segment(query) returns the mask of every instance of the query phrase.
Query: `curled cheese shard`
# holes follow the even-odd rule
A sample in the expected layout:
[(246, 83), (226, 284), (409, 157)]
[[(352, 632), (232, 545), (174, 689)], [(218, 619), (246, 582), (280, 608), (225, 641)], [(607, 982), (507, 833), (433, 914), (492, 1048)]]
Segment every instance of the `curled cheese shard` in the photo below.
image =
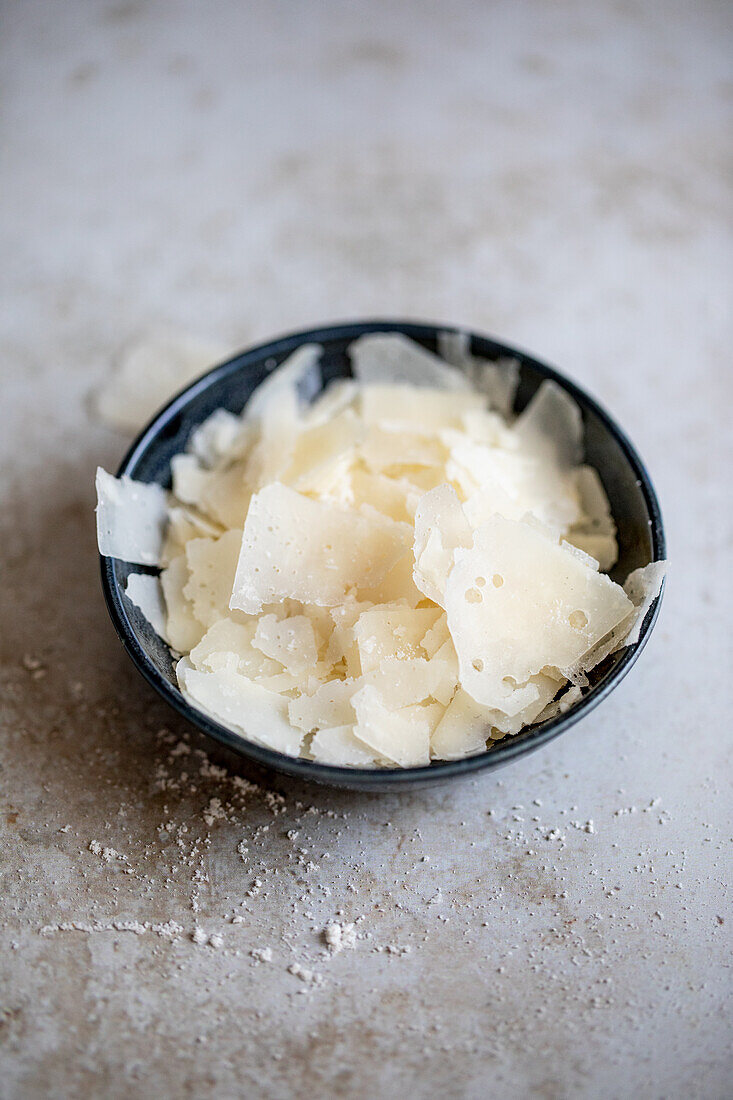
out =
[(496, 516), (476, 532), (472, 549), (457, 549), (446, 589), (446, 608), (449, 627), (458, 655), (462, 687), (479, 703), (501, 710), (517, 688), (548, 666), (563, 670), (574, 665), (602, 638), (628, 615), (633, 605), (620, 587), (530, 526)]
[(176, 672), (181, 691), (193, 706), (207, 714), (226, 727), (263, 746), (288, 755), (298, 756), (303, 734), (291, 725), (288, 716), (288, 698), (267, 689), (228, 667), (215, 671), (198, 671), (186, 657), (178, 662)]
[(264, 488), (252, 498), (244, 530), (233, 589), (229, 606), (253, 614), (259, 613), (263, 605), (289, 597), (319, 606), (334, 606), (344, 602), (348, 589), (369, 587), (379, 583), (405, 552), (409, 544), (409, 528), (374, 515), (370, 517), (313, 500), (281, 484), (275, 483)]
[(419, 590), (435, 603), (443, 607), (447, 578), (453, 563), (454, 552), (459, 547), (469, 547), (472, 542), (472, 531), (455, 491), (450, 485), (444, 484), (428, 492), (421, 499), (415, 512), (414, 546), (414, 581)]
[(138, 482), (125, 475), (117, 479), (99, 467), (96, 474), (97, 506), (96, 510), (97, 538), (100, 554), (134, 564), (157, 565), (161, 563), (168, 512), (167, 495), (159, 484)]
[(249, 421), (260, 421), (286, 407), (290, 416), (294, 418), (297, 414), (300, 403), (305, 404), (321, 390), (322, 381), (319, 363), (322, 352), (321, 346), (316, 344), (304, 344), (295, 351), (260, 383), (245, 406), (244, 417)]
[(125, 588), (125, 594), (134, 606), (138, 608), (155, 632), (165, 641), (169, 643), (166, 627), (166, 610), (160, 581), (158, 577), (150, 574), (133, 573), (129, 575)]
[(388, 333), (377, 333), (360, 337), (350, 345), (349, 350), (355, 376), (359, 382), (365, 385), (392, 384), (405, 384), (416, 387), (455, 391), (470, 391), (470, 383), (463, 373), (423, 348), (418, 344), (400, 334)]
[(543, 461), (547, 461), (565, 471), (570, 471), (583, 460), (583, 427), (580, 409), (568, 392), (553, 380), (544, 380), (528, 405), (515, 422), (514, 431), (523, 450)]
[(638, 642), (645, 617), (655, 599), (659, 596), (667, 570), (667, 561), (657, 561), (635, 570), (628, 576), (624, 584), (624, 590), (634, 605), (633, 620), (629, 632), (623, 639), (623, 644), (628, 647)]
[(469, 334), (461, 331), (445, 331), (438, 336), (438, 349), (440, 356), (453, 366), (459, 368), (469, 380), (473, 389), (488, 398), (490, 406), (506, 417), (511, 414), (519, 381), (520, 362), (514, 357), (500, 357), (494, 360), (488, 360), (471, 354)]

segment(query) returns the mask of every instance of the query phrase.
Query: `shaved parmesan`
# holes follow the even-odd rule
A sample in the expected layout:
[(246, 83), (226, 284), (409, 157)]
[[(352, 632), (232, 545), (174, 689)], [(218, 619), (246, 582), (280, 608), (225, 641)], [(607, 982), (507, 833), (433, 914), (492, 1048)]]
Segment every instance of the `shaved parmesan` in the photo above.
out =
[(229, 616), (229, 603), (241, 542), (240, 532), (232, 529), (218, 539), (192, 539), (186, 545), (186, 559), (189, 571), (189, 579), (184, 589), (184, 594), (191, 603), (196, 618), (206, 626), (210, 626), (218, 620)]
[(287, 699), (265, 688), (229, 668), (213, 672), (197, 671), (185, 657), (177, 665), (177, 676), (182, 693), (196, 707), (230, 729), (263, 746), (292, 756), (299, 753), (303, 733), (292, 726), (288, 718)]
[(99, 467), (96, 476), (97, 502), (96, 516), (99, 553), (135, 564), (156, 565), (161, 561), (165, 528), (168, 512), (166, 492), (158, 485), (137, 482), (126, 476), (117, 479)]
[(620, 587), (585, 564), (579, 558), (525, 524), (514, 522), (497, 515), (475, 533), (473, 548), (457, 550), (446, 590), (446, 606), (449, 627), (458, 653), (462, 686), (479, 702), (501, 710), (518, 686), (549, 665), (563, 670), (577, 663), (603, 636), (627, 616), (633, 605)]
[(265, 603), (289, 597), (321, 606), (334, 606), (343, 600), (349, 588), (377, 584), (406, 551), (409, 528), (384, 519), (380, 521), (314, 501), (276, 482), (262, 490), (252, 499), (245, 526), (230, 607), (257, 614)]
[(429, 763), (430, 739), (431, 728), (430, 715), (419, 706), (409, 706), (398, 709), (391, 709), (383, 703), (379, 693), (374, 687), (367, 685), (354, 694), (352, 702), (357, 718), (354, 734), (358, 741), (372, 749), (376, 754), (401, 767), (423, 766)]
[(261, 616), (258, 620), (252, 644), (267, 656), (280, 662), (287, 669), (295, 673), (314, 666), (318, 659), (318, 648), (312, 622), (305, 616), (296, 616), (280, 621), (272, 614)]
[(582, 459), (582, 418), (570, 396), (554, 382), (543, 383), (520, 416), (511, 421), (519, 364), (473, 356), (468, 339), (455, 332), (438, 341), (446, 362), (400, 335), (378, 334), (360, 339), (350, 348), (356, 379), (339, 380), (321, 393), (320, 347), (302, 346), (268, 375), (240, 416), (219, 409), (191, 433), (184, 453), (171, 460), (172, 492), (98, 472), (100, 549), (133, 562), (165, 565), (160, 575), (130, 574), (125, 595), (175, 651), (180, 689), (190, 703), (244, 739), (315, 762), (352, 768), (425, 766), (432, 760), (459, 760), (569, 710), (588, 687), (591, 670), (623, 646), (637, 642), (645, 615), (658, 594), (665, 565), (657, 562), (631, 574), (623, 589), (604, 573), (617, 559), (616, 527), (601, 479)]
[(624, 645), (629, 646), (638, 642), (643, 622), (653, 602), (659, 595), (666, 572), (666, 562), (654, 562), (632, 572), (627, 578), (624, 584), (624, 590), (634, 605), (633, 620), (630, 631), (624, 638)]
[(484, 751), (490, 730), (490, 724), (487, 719), (486, 709), (479, 704), (466, 692), (460, 689), (447, 707), (431, 738), (430, 749), (432, 758), (448, 760), (458, 759)]
[(158, 577), (148, 574), (133, 573), (128, 577), (125, 589), (125, 594), (134, 606), (138, 608), (156, 633), (165, 641), (169, 641), (166, 630), (166, 613), (160, 581)]
[(370, 750), (354, 736), (352, 725), (322, 729), (317, 732), (311, 741), (310, 748), (312, 758), (322, 763), (350, 767), (368, 768), (377, 766), (379, 762), (376, 754)]
[(416, 586), (431, 600), (442, 607), (444, 603), (444, 594), (448, 575), (453, 565), (454, 554), (457, 548), (470, 546), (472, 541), (471, 529), (454, 489), (446, 484), (428, 492), (421, 500), (415, 514), (414, 554), (415, 560), (414, 578)]
[(259, 385), (247, 403), (245, 415), (248, 420), (261, 420), (285, 406), (293, 417), (296, 413), (301, 401), (305, 404), (321, 390), (321, 375), (319, 363), (323, 348), (315, 344), (305, 344), (296, 350)]
[(351, 700), (356, 690), (355, 681), (350, 679), (342, 680), (336, 679), (320, 685), (313, 694), (300, 696), (289, 703), (289, 714), (291, 722), (305, 732), (324, 727), (349, 725), (354, 722), (355, 716)]
[(507, 417), (511, 414), (519, 379), (519, 360), (512, 358), (502, 357), (492, 362), (472, 355), (470, 349), (470, 337), (466, 332), (446, 332), (439, 334), (438, 343), (439, 353), (447, 362), (460, 369), (470, 382), (473, 389), (487, 397), (491, 407)]
[(190, 578), (185, 553), (172, 560), (167, 568), (162, 571), (160, 579), (167, 612), (166, 629), (167, 637), (173, 649), (181, 653), (189, 653), (201, 639), (205, 632), (205, 627), (195, 616), (192, 605), (184, 594), (184, 589)]
[(470, 391), (470, 384), (462, 373), (409, 339), (399, 334), (383, 334), (364, 335), (353, 342), (349, 350), (355, 376), (363, 385), (394, 384), (406, 384), (413, 387), (455, 391), (459, 390)]

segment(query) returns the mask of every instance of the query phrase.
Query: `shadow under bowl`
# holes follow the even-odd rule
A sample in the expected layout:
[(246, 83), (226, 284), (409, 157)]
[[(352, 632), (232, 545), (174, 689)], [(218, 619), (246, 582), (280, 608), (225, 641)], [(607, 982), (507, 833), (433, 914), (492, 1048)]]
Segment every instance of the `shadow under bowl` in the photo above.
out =
[[(542, 746), (569, 728), (607, 697), (636, 661), (651, 632), (659, 610), (661, 593), (645, 616), (638, 642), (611, 655), (589, 675), (590, 685), (583, 697), (566, 713), (526, 729), (514, 737), (492, 743), (486, 751), (463, 759), (407, 769), (352, 769), (293, 758), (244, 739), (189, 704), (178, 689), (171, 651), (123, 592), (131, 572), (157, 572), (113, 558), (101, 558), (102, 583), (108, 609), (121, 642), (140, 672), (167, 702), (201, 730), (234, 751), (266, 767), (303, 779), (339, 787), (370, 791), (384, 791), (428, 785), (503, 765)], [(435, 353), (439, 334), (457, 331), (450, 326), (396, 321), (370, 321), (335, 325), (290, 335), (244, 352), (209, 371), (173, 399), (138, 436), (117, 472), (143, 482), (156, 482), (169, 489), (171, 482), (171, 457), (183, 451), (192, 432), (219, 407), (239, 414), (256, 387), (301, 344), (315, 342), (324, 348), (321, 363), (324, 386), (334, 379), (351, 376), (348, 346), (363, 334), (382, 332), (400, 333)], [(553, 369), (521, 351), (476, 333), (468, 333), (471, 353), (486, 359), (515, 358), (521, 366), (514, 411), (521, 412), (545, 379), (553, 379), (571, 395), (581, 410), (585, 434), (585, 459), (601, 476), (618, 530), (619, 559), (610, 576), (621, 584), (632, 570), (664, 558), (665, 544), (661, 513), (652, 483), (635, 449), (612, 418), (579, 387)]]

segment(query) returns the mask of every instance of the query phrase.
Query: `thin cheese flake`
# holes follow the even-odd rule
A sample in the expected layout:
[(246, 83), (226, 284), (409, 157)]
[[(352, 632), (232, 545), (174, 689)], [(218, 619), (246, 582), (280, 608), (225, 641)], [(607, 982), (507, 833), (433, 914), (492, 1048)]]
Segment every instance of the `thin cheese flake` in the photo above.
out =
[(623, 588), (605, 574), (618, 558), (615, 524), (601, 478), (583, 463), (582, 417), (569, 394), (554, 382), (544, 382), (518, 417), (511, 418), (520, 369), (517, 361), (479, 359), (463, 333), (442, 334), (438, 356), (398, 334), (376, 333), (356, 340), (349, 350), (356, 379), (340, 379), (323, 390), (319, 346), (303, 345), (268, 375), (240, 414), (219, 408), (192, 432), (185, 451), (171, 460), (172, 491), (97, 472), (99, 551), (139, 565), (162, 566), (161, 574), (131, 573), (124, 596), (174, 652), (179, 689), (192, 706), (237, 736), (282, 754), (347, 768), (407, 768), (474, 755), (532, 725), (553, 720), (583, 699), (593, 670), (624, 645), (637, 642), (646, 615), (659, 593), (665, 564), (655, 562), (630, 574)]
[(409, 528), (385, 519), (368, 518), (361, 514), (313, 500), (283, 485), (275, 483), (264, 488), (252, 499), (246, 521), (231, 599), (229, 607), (253, 614), (261, 611), (263, 604), (289, 597), (319, 606), (335, 606), (343, 601), (349, 589), (377, 584), (404, 553), (409, 543)]

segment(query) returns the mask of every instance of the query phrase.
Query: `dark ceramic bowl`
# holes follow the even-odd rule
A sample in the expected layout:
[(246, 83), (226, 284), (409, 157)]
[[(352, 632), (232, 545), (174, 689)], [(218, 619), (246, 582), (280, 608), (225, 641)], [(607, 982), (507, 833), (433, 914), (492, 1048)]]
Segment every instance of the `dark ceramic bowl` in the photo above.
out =
[[(461, 760), (408, 769), (355, 769), (326, 765), (284, 755), (243, 739), (189, 704), (179, 691), (169, 649), (123, 593), (128, 574), (145, 570), (117, 559), (101, 558), (102, 583), (109, 612), (124, 647), (143, 676), (179, 712), (208, 735), (259, 764), (311, 781), (362, 790), (387, 790), (419, 786), (498, 767), (536, 749), (561, 734), (607, 697), (634, 664), (649, 636), (658, 615), (660, 596), (646, 614), (638, 642), (612, 655), (591, 673), (591, 685), (581, 700), (565, 714), (526, 729), (518, 735), (492, 744), (485, 752)], [(301, 344), (314, 341), (324, 347), (321, 364), (324, 382), (352, 374), (347, 350), (352, 341), (363, 334), (388, 331), (402, 333), (431, 351), (436, 351), (438, 333), (451, 331), (450, 326), (389, 321), (344, 324), (298, 333), (249, 350), (208, 372), (171, 401), (143, 431), (128, 452), (117, 474), (170, 487), (170, 458), (183, 450), (192, 431), (219, 407), (239, 414), (257, 385)], [(664, 557), (665, 544), (661, 513), (651, 481), (636, 452), (620, 428), (598, 404), (568, 379), (530, 356), (487, 337), (471, 334), (471, 352), (487, 359), (511, 356), (520, 361), (520, 381), (515, 404), (517, 412), (524, 408), (544, 379), (552, 378), (570, 393), (581, 409), (585, 430), (586, 461), (599, 471), (618, 527), (619, 560), (610, 576), (621, 583), (632, 570)]]

